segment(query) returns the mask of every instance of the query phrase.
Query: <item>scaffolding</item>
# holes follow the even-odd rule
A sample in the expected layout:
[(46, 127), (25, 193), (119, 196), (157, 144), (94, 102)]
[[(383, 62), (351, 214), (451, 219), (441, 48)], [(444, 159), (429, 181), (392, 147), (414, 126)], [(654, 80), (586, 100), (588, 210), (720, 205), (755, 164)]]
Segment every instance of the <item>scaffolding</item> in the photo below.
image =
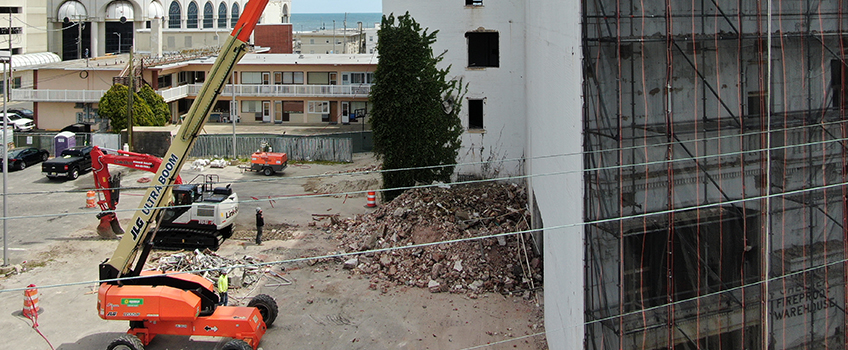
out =
[(844, 307), (848, 304), (846, 261), (848, 207), (846, 203), (848, 172), (846, 106), (848, 102), (848, 66), (845, 61), (848, 32), (848, 0), (675, 0), (653, 1), (595, 0), (582, 2), (585, 220), (585, 349), (845, 349), (848, 326)]

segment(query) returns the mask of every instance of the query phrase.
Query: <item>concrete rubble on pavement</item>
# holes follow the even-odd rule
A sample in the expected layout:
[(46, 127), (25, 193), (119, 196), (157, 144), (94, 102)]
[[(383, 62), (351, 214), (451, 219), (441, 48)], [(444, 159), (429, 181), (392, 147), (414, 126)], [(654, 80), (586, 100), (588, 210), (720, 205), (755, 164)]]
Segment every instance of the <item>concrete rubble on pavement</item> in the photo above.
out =
[[(529, 230), (529, 214), (526, 203), (526, 192), (523, 186), (507, 183), (488, 183), (409, 190), (370, 214), (344, 219), (329, 220), (324, 223), (325, 228), (332, 231), (341, 242), (339, 249), (346, 253), (470, 238)], [(527, 298), (542, 282), (542, 260), (533, 249), (531, 234), (525, 233), (516, 234), (451, 243), (365, 254), (344, 261), (344, 267), (353, 273), (371, 276), (371, 288), (386, 291), (391, 285), (412, 285), (435, 292), (467, 293), (472, 297), (485, 292), (513, 293), (522, 292)]]
[(149, 259), (146, 268), (166, 272), (196, 271), (214, 269), (200, 273), (199, 275), (215, 283), (222, 272), (221, 268), (227, 268), (231, 286), (235, 288), (248, 287), (258, 282), (263, 273), (270, 271), (267, 267), (250, 266), (232, 268), (234, 266), (250, 265), (263, 262), (257, 258), (250, 256), (245, 256), (240, 259), (231, 259), (220, 256), (207, 249), (202, 252), (198, 250), (191, 251), (182, 251), (174, 253), (158, 253), (159, 257), (153, 257)]

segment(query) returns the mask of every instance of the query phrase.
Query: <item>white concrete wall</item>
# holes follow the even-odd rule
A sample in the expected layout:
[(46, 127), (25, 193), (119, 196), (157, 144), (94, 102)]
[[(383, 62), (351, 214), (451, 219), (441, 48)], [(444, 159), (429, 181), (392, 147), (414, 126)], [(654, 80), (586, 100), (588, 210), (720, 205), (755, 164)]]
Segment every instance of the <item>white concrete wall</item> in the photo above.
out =
[[(583, 214), (582, 131), (580, 8), (580, 1), (544, 0), (526, 0), (526, 86), (527, 152), (529, 181), (544, 228), (563, 227), (555, 229), (544, 229), (545, 313), (545, 325), (547, 341), (551, 349), (579, 349), (583, 347), (584, 298), (583, 283), (583, 229), (581, 223)], [(533, 159), (538, 156), (561, 155), (556, 157)]]
[[(490, 177), (522, 174), (523, 170), (519, 162), (511, 160), (525, 156), (524, 142), (526, 131), (524, 86), (525, 82), (524, 17), (524, 5), (522, 1), (507, 2), (501, 1), (487, 1), (482, 7), (465, 6), (463, 1), (383, 0), (383, 14), (393, 13), (397, 17), (407, 12), (424, 28), (439, 30), (433, 52), (437, 55), (447, 50), (441, 67), (451, 66), (449, 77), (462, 78), (464, 83), (468, 83), (468, 92), (462, 104), (461, 119), (464, 127), (468, 127), (468, 99), (484, 99), (484, 130), (467, 131), (462, 137), (462, 146), (458, 163), (493, 161), (485, 166), (478, 164), (457, 167), (456, 173), (462, 175), (469, 174)], [(499, 32), (499, 68), (468, 68), (466, 32), (474, 31), (479, 29), (492, 30)]]

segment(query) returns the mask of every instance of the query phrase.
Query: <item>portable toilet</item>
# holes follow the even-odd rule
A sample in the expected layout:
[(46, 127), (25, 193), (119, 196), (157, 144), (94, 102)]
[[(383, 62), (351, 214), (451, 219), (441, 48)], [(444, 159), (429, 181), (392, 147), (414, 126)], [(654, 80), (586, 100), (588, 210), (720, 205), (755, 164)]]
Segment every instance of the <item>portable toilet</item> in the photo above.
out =
[(54, 136), (54, 156), (58, 156), (66, 149), (76, 146), (75, 133), (69, 131), (61, 132)]

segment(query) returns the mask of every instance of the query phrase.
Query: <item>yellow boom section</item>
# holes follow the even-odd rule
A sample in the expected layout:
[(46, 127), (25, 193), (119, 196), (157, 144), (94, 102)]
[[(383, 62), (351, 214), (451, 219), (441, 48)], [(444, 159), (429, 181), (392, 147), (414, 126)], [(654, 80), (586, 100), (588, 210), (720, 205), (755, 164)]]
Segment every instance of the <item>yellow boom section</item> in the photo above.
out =
[(105, 263), (118, 271), (119, 275), (125, 275), (129, 272), (150, 229), (162, 207), (168, 204), (165, 199), (169, 197), (167, 193), (173, 184), (211, 110), (234, 67), (247, 51), (247, 44), (244, 40), (248, 39), (268, 0), (252, 0), (247, 4), (243, 14), (230, 37), (226, 40), (216, 61), (209, 71), (208, 77), (203, 85), (165, 156), (139, 208), (133, 216), (129, 230), (125, 233), (112, 257)]

